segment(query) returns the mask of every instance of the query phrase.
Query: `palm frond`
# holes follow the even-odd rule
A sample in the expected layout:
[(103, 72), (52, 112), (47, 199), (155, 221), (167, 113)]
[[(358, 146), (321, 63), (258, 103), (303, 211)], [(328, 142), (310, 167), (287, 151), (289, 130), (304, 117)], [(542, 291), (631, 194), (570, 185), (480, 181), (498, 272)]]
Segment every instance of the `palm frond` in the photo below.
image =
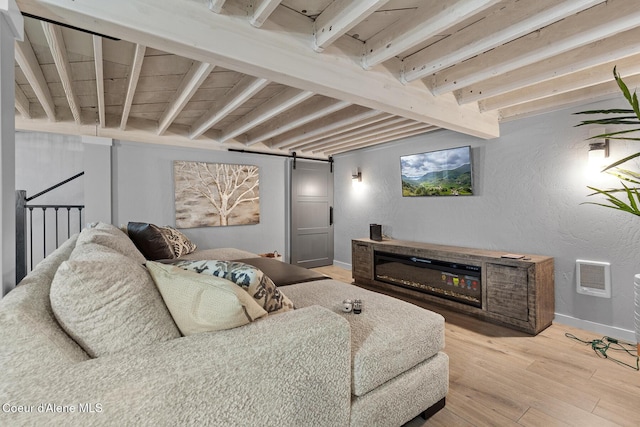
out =
[[(619, 178), (623, 188), (604, 190), (589, 186), (587, 187), (593, 191), (588, 197), (599, 195), (606, 197), (604, 202), (585, 202), (581, 204), (591, 204), (614, 209), (640, 216), (640, 188), (626, 185), (625, 182), (636, 185), (640, 185), (640, 173), (627, 169), (617, 168), (622, 164), (640, 156), (640, 151), (606, 166), (602, 171)], [(624, 97), (632, 108), (631, 110), (625, 109), (593, 110), (580, 112), (575, 114), (618, 114), (614, 117), (608, 117), (582, 121), (578, 126), (594, 124), (605, 125), (632, 125), (640, 123), (640, 105), (636, 90), (632, 94), (617, 71), (615, 66), (613, 72), (614, 78)], [(623, 136), (633, 132), (639, 132), (640, 128), (635, 128), (600, 134), (589, 138), (589, 140), (606, 138), (619, 140), (640, 141), (640, 138)], [(616, 197), (621, 193), (626, 196), (626, 201), (624, 196)], [(635, 115), (630, 117), (631, 112)]]
[(635, 212), (629, 208), (620, 208), (615, 206), (603, 204), (604, 203), (588, 202), (582, 202), (581, 205), (585, 204), (589, 204), (615, 209), (621, 211), (627, 212), (637, 216), (640, 216), (640, 212)]
[[(619, 179), (633, 185), (640, 185), (640, 180), (635, 179), (635, 178), (609, 172), (607, 172)], [(624, 189), (611, 189), (607, 191), (614, 191), (612, 192), (620, 191), (624, 191)]]
[[(612, 139), (627, 139), (625, 138), (613, 138), (617, 135), (620, 135), (640, 131), (640, 128), (636, 128), (632, 129), (629, 129), (620, 131), (612, 132), (608, 132), (598, 135), (593, 136), (587, 139), (609, 138)], [(637, 139), (639, 138), (628, 138), (631, 140)]]
[[(625, 185), (626, 184), (622, 183), (626, 191), (629, 202), (629, 206), (635, 211), (638, 211), (638, 206), (635, 199), (634, 194), (633, 190)], [(636, 196), (637, 196), (637, 192), (636, 190), (635, 195)]]
[(633, 154), (615, 162), (609, 165), (602, 170), (602, 172), (604, 172), (628, 161), (638, 157), (640, 156), (640, 152), (638, 152)]
[[(611, 189), (603, 190), (601, 191), (605, 191), (608, 193), (617, 193), (624, 192), (626, 191), (622, 188), (620, 189)], [(590, 197), (595, 195), (602, 194), (602, 193), (597, 192), (594, 192), (587, 194), (587, 197)]]
[(597, 124), (607, 125), (622, 124), (640, 124), (640, 119), (633, 116), (625, 116), (627, 117), (604, 118), (600, 119), (588, 120), (583, 121), (579, 124), (575, 126), (577, 127), (586, 125)]
[(640, 118), (640, 108), (635, 90), (632, 96), (628, 88), (617, 71), (617, 67), (614, 66), (613, 73), (616, 81), (624, 96), (632, 107), (636, 115), (636, 116)]
[(629, 203), (623, 201), (612, 194), (612, 191), (599, 189), (589, 186), (587, 187), (595, 192), (592, 195), (600, 194), (605, 196), (608, 204), (593, 202), (584, 202), (581, 204), (592, 204), (607, 207), (626, 212), (639, 216), (640, 216), (640, 212), (636, 198), (640, 197), (640, 195), (637, 190), (625, 186), (624, 192), (627, 196)]
[(587, 114), (625, 114), (634, 113), (634, 110), (630, 109), (607, 109), (605, 110), (589, 110), (573, 113), (574, 115)]
[(640, 141), (640, 138), (622, 137), (612, 137), (607, 139), (615, 140), (619, 140), (636, 141)]
[(609, 170), (605, 172), (625, 181), (640, 185), (640, 173), (626, 169), (616, 168), (613, 170)]

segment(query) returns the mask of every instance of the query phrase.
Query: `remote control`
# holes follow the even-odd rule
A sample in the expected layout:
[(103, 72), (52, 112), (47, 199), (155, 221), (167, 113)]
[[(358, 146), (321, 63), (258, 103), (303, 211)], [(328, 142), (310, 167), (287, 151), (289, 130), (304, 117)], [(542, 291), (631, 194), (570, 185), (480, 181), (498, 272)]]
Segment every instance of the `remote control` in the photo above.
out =
[(360, 314), (362, 310), (362, 302), (360, 299), (356, 299), (353, 303), (353, 312), (356, 314)]

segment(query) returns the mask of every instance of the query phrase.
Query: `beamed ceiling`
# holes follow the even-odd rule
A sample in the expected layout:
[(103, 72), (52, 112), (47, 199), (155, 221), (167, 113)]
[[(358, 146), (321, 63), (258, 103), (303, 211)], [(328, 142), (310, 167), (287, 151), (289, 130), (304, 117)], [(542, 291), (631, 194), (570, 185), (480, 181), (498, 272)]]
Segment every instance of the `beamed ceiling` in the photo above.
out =
[[(65, 0), (16, 0), (21, 12), (57, 23), (25, 16), (25, 41), (16, 42), (16, 129), (31, 130), (214, 149), (237, 148), (324, 157), (442, 128), (486, 139), (499, 137), (499, 121), (537, 114), (613, 96), (618, 90), (611, 73), (614, 65), (632, 88), (640, 82), (640, 9), (634, 0), (280, 0), (111, 0), (107, 1)], [(81, 28), (96, 35), (55, 23)]]

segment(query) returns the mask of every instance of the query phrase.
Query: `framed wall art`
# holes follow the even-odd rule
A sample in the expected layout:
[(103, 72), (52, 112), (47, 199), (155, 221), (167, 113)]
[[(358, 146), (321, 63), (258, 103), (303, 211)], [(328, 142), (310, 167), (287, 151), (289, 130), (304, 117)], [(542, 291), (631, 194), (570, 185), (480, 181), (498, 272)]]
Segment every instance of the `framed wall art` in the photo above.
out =
[(259, 171), (258, 166), (217, 163), (210, 163), (187, 161), (174, 161), (174, 183), (176, 228), (185, 228), (258, 224), (260, 220)]
[(464, 146), (455, 148), (434, 151), (416, 154), (401, 156), (400, 160), (401, 166), (402, 195), (406, 197), (425, 196), (466, 196), (473, 195), (473, 175), (470, 146)]

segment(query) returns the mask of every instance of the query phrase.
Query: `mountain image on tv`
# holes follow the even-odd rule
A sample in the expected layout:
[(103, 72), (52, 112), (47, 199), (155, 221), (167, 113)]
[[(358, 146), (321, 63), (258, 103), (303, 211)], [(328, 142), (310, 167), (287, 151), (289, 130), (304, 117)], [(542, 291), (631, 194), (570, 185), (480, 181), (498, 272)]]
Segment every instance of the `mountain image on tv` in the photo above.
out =
[(410, 155), (401, 157), (402, 189), (403, 196), (467, 196), (473, 194), (471, 156), (471, 151), (469, 146)]

